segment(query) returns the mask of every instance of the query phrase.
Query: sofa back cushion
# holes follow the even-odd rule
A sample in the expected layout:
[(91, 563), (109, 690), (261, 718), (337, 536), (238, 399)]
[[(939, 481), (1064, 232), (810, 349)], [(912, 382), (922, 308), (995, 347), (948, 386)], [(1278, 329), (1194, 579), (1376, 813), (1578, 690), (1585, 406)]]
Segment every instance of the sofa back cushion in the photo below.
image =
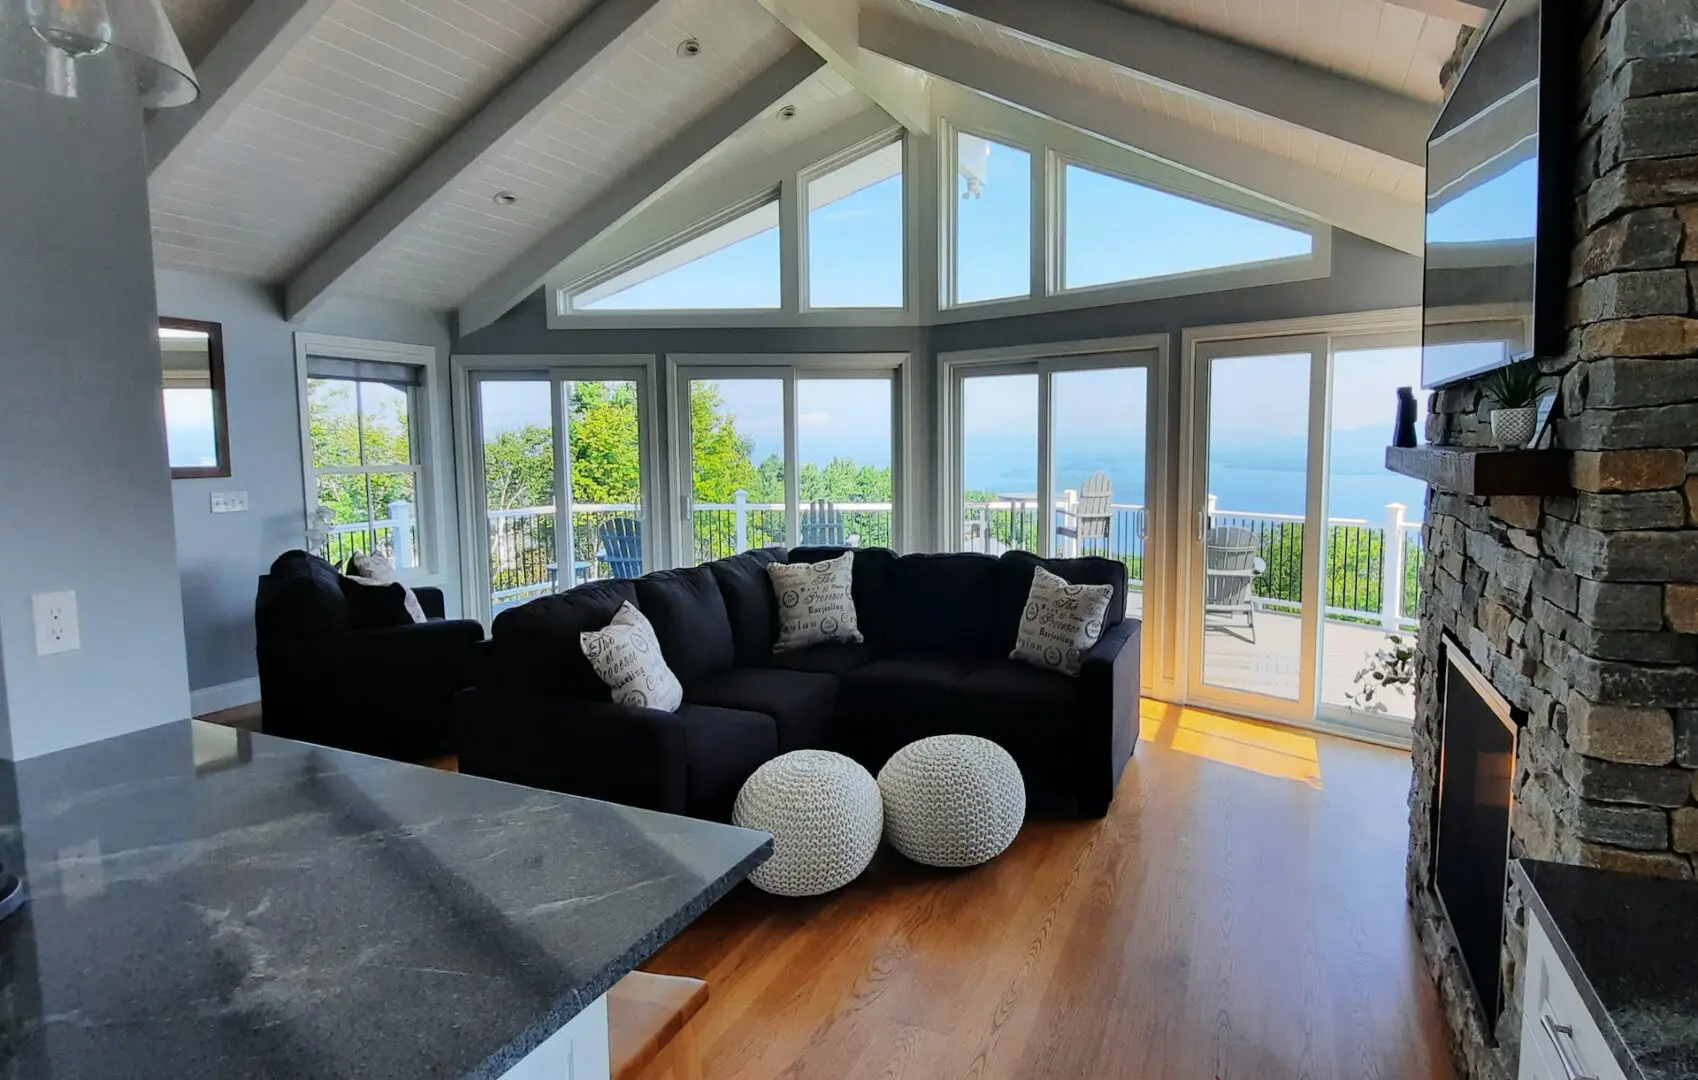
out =
[[(866, 642), (876, 648), (886, 647), (889, 642), (891, 619), (891, 575), (899, 557), (887, 547), (854, 548), (852, 596), (856, 609), (858, 627)], [(845, 552), (845, 548), (830, 546), (809, 546), (791, 549), (788, 561), (813, 563), (839, 557)]]
[(653, 572), (635, 580), (638, 607), (652, 624), (667, 663), (685, 687), (733, 666), (736, 658), (732, 624), (714, 572), (706, 565), (691, 568)]
[(995, 602), (993, 652), (1004, 657), (1015, 648), (1022, 611), (1030, 595), (1035, 568), (1041, 566), (1072, 585), (1111, 585), (1114, 590), (1104, 622), (1104, 632), (1124, 621), (1128, 576), (1126, 566), (1119, 561), (1098, 557), (1063, 559), (1044, 559), (1023, 551), (1008, 551), (999, 560)]
[(352, 620), (338, 571), (322, 558), (300, 549), (281, 554), (274, 562), (269, 573), (260, 579), (256, 603), (256, 632), (260, 640), (340, 633), (352, 628)]
[(735, 662), (737, 666), (751, 666), (770, 656), (777, 634), (777, 604), (766, 568), (770, 563), (787, 561), (783, 548), (764, 548), (745, 552), (706, 564), (718, 584), (731, 626)]
[(486, 653), (484, 682), (489, 685), (531, 691), (560, 693), (574, 700), (611, 701), (610, 690), (584, 656), (579, 634), (604, 629), (624, 603), (637, 601), (634, 580), (606, 580), (586, 584), (560, 594), (544, 597), (500, 613), (493, 622), (491, 640)]
[(996, 608), (999, 562), (989, 555), (965, 553), (961, 554), (910, 554), (896, 558), (889, 576), (889, 647), (899, 651), (969, 658), (989, 657), (993, 651), (992, 618)]

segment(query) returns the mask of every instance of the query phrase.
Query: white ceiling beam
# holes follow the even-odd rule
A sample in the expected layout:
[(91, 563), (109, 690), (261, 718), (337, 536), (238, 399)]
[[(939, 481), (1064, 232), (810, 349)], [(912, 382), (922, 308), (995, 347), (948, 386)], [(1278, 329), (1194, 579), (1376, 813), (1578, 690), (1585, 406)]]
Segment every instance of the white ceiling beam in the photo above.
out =
[(882, 108), (910, 132), (927, 136), (932, 130), (933, 116), (927, 76), (859, 48), (857, 26), (860, 5), (854, 0), (759, 0), (763, 7), (820, 56), (835, 71)]
[(285, 316), (293, 322), (308, 316), (356, 268), (429, 211), (434, 202), (458, 180), (511, 145), (587, 76), (607, 49), (651, 9), (659, 0), (603, 0), (562, 34), (541, 56), (510, 81), (292, 277), (285, 286)]
[(799, 142), (715, 175), (704, 183), (688, 176), (617, 227), (606, 231), (571, 254), (548, 274), (550, 284), (571, 285), (601, 271), (663, 248), (672, 239), (722, 211), (778, 187), (783, 181), (836, 153), (893, 130), (892, 119), (880, 111), (869, 109)]
[(865, 11), (860, 24), (860, 44), (904, 64), (919, 67), (944, 80), (1117, 143), (1135, 151), (1283, 205), (1312, 218), (1414, 255), (1423, 252), (1423, 207), (1372, 190), (1292, 160), (1084, 89), (1080, 85), (988, 53), (949, 35), (877, 12)]
[(1013, 32), (1067, 52), (1089, 56), (1145, 76), (1184, 92), (1199, 95), (1300, 126), (1414, 164), (1424, 164), (1425, 140), (1436, 113), (1436, 106), (1301, 62), (1097, 0), (921, 0), (929, 5), (1000, 24)]
[(1479, 26), (1483, 24), (1495, 6), (1494, 0), (1384, 0), (1388, 3), (1464, 25)]
[(458, 310), (459, 333), (463, 335), (492, 324), (542, 285), (550, 273), (577, 250), (648, 205), (688, 169), (818, 71), (825, 61), (809, 47), (798, 45), (705, 115), (688, 125), (678, 137), (637, 164), (571, 218), (559, 225), (484, 283), (462, 302)]
[(144, 129), (150, 176), (158, 174), (167, 164), (185, 159), (214, 134), (255, 88), (267, 78), (332, 5), (333, 0), (267, 0), (250, 4), (196, 69), (201, 92), (191, 105), (153, 112)]

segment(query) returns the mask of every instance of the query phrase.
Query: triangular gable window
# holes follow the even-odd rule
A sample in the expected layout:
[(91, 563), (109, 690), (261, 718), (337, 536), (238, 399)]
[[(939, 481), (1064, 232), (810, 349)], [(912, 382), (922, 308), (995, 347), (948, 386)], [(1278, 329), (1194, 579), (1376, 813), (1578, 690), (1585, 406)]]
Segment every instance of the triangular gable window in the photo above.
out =
[(570, 303), (574, 310), (603, 312), (642, 311), (758, 310), (779, 309), (781, 302), (781, 274), (778, 202), (774, 199), (697, 233), (663, 251), (600, 282), (571, 294)]
[(1070, 163), (1064, 169), (1065, 200), (1063, 290), (1091, 288), (1312, 256), (1316, 242), (1310, 232), (1161, 190), (1104, 172)]

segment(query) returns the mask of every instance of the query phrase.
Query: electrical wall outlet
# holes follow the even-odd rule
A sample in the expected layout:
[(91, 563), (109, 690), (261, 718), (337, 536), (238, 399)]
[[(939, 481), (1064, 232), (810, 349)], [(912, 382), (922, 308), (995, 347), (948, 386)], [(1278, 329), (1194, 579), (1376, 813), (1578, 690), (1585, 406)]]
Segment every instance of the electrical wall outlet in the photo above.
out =
[(227, 492), (214, 492), (210, 494), (211, 512), (215, 514), (243, 512), (248, 511), (248, 493), (244, 491), (229, 491)]
[(34, 594), (32, 598), (37, 654), (43, 656), (81, 649), (75, 591)]

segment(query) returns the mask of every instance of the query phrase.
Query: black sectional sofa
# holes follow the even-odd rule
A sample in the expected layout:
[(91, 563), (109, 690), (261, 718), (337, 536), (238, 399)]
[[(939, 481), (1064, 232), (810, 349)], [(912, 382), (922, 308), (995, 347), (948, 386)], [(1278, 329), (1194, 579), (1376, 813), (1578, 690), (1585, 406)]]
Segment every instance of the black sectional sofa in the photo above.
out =
[(409, 762), (453, 753), (457, 693), (476, 682), (473, 668), (485, 631), (478, 620), (445, 620), (443, 593), (435, 588), (414, 589), (428, 622), (415, 624), (395, 618), (373, 620), (367, 596), (347, 591), (372, 587), (346, 584), (330, 562), (300, 550), (281, 555), (258, 583), (255, 618), (264, 729), (265, 733)]
[[(1124, 564), (1104, 559), (1041, 560), (1025, 553), (897, 555), (886, 549), (855, 549), (853, 591), (864, 645), (828, 645), (774, 655), (778, 615), (766, 567), (772, 561), (811, 562), (842, 555), (844, 548), (756, 550), (694, 568), (593, 583), (507, 611), (496, 618), (476, 689), (462, 696), (459, 767), (464, 772), (642, 807), (721, 820), (728, 818), (739, 787), (758, 766), (780, 753), (807, 748), (837, 749), (876, 772), (896, 749), (925, 736), (958, 732), (991, 738), (1014, 755), (1031, 790), (1071, 796), (1083, 815), (1103, 816), (1134, 748), (1138, 732), (1140, 624), (1123, 618), (1127, 576)], [(1006, 659), (1038, 564), (1076, 584), (1112, 584), (1116, 591), (1107, 628), (1076, 679)], [(685, 704), (674, 714), (616, 704), (580, 652), (579, 633), (603, 627), (626, 600), (634, 603), (653, 624), (666, 659), (684, 687)]]

